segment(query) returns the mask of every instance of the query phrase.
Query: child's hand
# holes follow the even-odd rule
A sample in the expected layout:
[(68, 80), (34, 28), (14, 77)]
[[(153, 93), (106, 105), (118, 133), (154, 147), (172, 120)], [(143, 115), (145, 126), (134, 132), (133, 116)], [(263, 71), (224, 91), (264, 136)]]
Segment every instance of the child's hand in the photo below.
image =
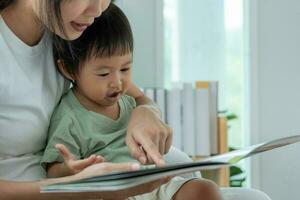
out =
[(66, 168), (66, 169), (70, 175), (76, 174), (84, 169), (89, 166), (94, 164), (104, 162), (104, 158), (102, 156), (98, 155), (91, 155), (90, 157), (80, 160), (76, 160), (72, 154), (69, 151), (63, 144), (56, 144), (55, 147), (57, 148), (64, 159), (64, 164)]

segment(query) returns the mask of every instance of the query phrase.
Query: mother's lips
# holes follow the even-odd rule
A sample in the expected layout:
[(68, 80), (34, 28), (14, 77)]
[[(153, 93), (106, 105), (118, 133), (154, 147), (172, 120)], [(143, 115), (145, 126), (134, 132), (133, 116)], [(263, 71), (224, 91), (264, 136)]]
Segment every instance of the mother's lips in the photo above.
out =
[(92, 24), (85, 23), (81, 23), (71, 22), (72, 27), (77, 31), (81, 32), (85, 30), (89, 25), (90, 25)]

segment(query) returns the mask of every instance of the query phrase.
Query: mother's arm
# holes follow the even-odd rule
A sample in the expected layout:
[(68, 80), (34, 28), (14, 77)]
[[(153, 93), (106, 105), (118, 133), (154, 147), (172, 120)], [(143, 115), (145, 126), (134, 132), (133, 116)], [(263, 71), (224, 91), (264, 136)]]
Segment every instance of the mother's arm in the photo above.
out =
[(136, 164), (126, 163), (119, 164), (105, 163), (101, 163), (90, 166), (81, 172), (73, 176), (51, 179), (47, 179), (39, 181), (31, 182), (26, 182), (0, 181), (0, 199), (11, 200), (33, 200), (31, 199), (40, 200), (47, 200), (70, 199), (74, 200), (81, 199), (81, 200), (88, 199), (124, 199), (128, 197), (150, 192), (159, 186), (167, 182), (171, 178), (165, 178), (128, 189), (118, 191), (110, 192), (102, 192), (80, 193), (56, 193), (58, 194), (50, 193), (40, 193), (40, 187), (47, 184), (58, 183), (75, 180), (93, 175), (108, 173), (115, 171), (126, 170), (136, 170)]
[(161, 113), (157, 105), (151, 99), (147, 98), (139, 88), (133, 85), (127, 93), (127, 94), (133, 97), (136, 101), (138, 106), (132, 111), (131, 118), (129, 122), (127, 131), (126, 142), (131, 152), (132, 156), (139, 160), (141, 163), (152, 162), (160, 166), (165, 164), (165, 163), (162, 157), (165, 154), (169, 151), (172, 141), (172, 131), (170, 127), (165, 123), (161, 119)]

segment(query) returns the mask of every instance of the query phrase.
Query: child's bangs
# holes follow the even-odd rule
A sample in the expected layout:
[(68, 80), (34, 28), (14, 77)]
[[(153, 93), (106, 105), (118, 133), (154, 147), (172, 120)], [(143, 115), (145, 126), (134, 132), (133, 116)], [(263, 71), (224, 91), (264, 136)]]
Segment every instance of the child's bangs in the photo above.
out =
[(105, 45), (100, 45), (96, 43), (92, 46), (89, 49), (85, 60), (94, 57), (103, 58), (103, 57), (122, 56), (131, 53), (132, 53), (133, 49), (132, 45), (125, 41), (122, 42), (110, 43), (109, 42)]

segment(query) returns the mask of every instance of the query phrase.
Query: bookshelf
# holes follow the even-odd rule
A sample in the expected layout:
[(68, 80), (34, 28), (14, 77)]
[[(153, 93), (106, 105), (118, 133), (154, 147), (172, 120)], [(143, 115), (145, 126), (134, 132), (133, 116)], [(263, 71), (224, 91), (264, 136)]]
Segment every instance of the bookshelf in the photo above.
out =
[[(224, 167), (224, 168), (212, 170), (203, 170), (201, 171), (202, 177), (209, 179), (213, 181), (221, 187), (228, 187), (229, 185), (229, 180), (230, 174), (229, 167)], [(226, 153), (228, 150), (228, 142), (227, 125), (227, 121), (226, 117), (220, 116), (222, 117), (218, 117), (218, 154)], [(203, 158), (195, 156), (194, 155), (193, 160), (200, 160)]]
[[(190, 155), (192, 159), (197, 160), (202, 159), (208, 156), (221, 154), (228, 151), (227, 136), (227, 121), (225, 116), (218, 116), (218, 81), (197, 81), (194, 83), (185, 83), (175, 84), (170, 88), (142, 88), (146, 95), (153, 100), (159, 105), (163, 115), (163, 118), (173, 130), (173, 145), (187, 154)], [(229, 167), (215, 170), (203, 171), (201, 172), (204, 177), (213, 180), (219, 185), (225, 187), (229, 185)], [(202, 157), (194, 155), (201, 155)]]

